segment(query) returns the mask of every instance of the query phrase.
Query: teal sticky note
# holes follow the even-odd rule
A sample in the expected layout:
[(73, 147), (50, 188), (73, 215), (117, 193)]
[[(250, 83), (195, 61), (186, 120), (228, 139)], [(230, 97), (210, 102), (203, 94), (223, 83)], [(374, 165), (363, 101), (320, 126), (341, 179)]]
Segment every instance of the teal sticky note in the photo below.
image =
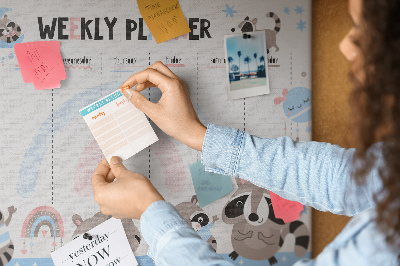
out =
[(233, 190), (232, 184), (230, 176), (223, 175), (209, 172), (206, 172), (204, 165), (203, 166), (200, 161), (190, 165), (190, 170), (196, 194), (198, 199), (199, 205), (202, 208), (207, 205), (221, 197), (227, 194)]

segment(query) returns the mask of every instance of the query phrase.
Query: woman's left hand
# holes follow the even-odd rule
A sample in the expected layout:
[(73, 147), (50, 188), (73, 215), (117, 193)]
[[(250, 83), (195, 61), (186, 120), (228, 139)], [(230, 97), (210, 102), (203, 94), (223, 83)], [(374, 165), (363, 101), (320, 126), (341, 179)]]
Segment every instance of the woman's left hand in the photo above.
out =
[[(102, 160), (95, 171), (92, 177), (92, 184), (94, 192), (94, 199), (100, 206), (100, 211), (106, 215), (111, 215), (115, 218), (120, 219), (124, 218), (139, 219), (145, 210), (155, 201), (165, 200), (152, 184), (148, 178), (137, 173), (130, 171), (123, 165), (119, 157), (112, 157), (109, 165), (106, 159)], [(113, 181), (116, 177), (117, 181)]]

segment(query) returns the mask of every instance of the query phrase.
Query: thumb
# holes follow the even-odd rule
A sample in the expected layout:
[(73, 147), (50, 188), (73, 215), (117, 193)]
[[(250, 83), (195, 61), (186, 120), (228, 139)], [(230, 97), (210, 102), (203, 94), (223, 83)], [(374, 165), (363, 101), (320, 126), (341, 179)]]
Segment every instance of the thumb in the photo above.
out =
[(110, 160), (110, 167), (112, 172), (117, 179), (119, 178), (123, 178), (125, 173), (128, 171), (130, 171), (122, 164), (122, 160), (119, 157), (115, 156), (113, 156)]
[(155, 104), (151, 102), (139, 92), (133, 89), (124, 89), (123, 92), (124, 96), (128, 99), (129, 99), (132, 104), (137, 108), (148, 116), (150, 117), (149, 114), (153, 109)]

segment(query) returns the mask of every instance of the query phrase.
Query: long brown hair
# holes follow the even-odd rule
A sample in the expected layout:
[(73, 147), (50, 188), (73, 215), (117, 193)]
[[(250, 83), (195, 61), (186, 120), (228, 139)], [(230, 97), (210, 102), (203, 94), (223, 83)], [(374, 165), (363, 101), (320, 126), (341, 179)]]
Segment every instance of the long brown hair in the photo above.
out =
[[(376, 142), (382, 142), (382, 157), (384, 164), (379, 170), (379, 174), (382, 181), (383, 187), (374, 197), (377, 212), (376, 221), (381, 232), (385, 234), (387, 243), (395, 249), (400, 251), (400, 19), (400, 0), (363, 0), (362, 9), (362, 20), (360, 34), (355, 41), (361, 52), (362, 62), (358, 65), (353, 66), (350, 76), (354, 89), (351, 95), (350, 103), (355, 118), (353, 128), (355, 133), (357, 150), (355, 160), (360, 164), (355, 164), (354, 178), (361, 184), (376, 163), (377, 156), (367, 151)], [(360, 69), (362, 73), (362, 78), (359, 77)]]

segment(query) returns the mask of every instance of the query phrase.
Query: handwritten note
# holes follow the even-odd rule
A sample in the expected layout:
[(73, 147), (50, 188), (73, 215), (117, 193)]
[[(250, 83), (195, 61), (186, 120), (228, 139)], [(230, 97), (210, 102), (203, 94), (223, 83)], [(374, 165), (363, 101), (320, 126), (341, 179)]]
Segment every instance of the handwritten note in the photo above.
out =
[(275, 214), (275, 217), (278, 218), (282, 219), (285, 223), (288, 223), (299, 219), (300, 217), (300, 213), (304, 210), (304, 206), (301, 203), (293, 201), (290, 201), (283, 198), (270, 191), (270, 194), (272, 206)]
[(233, 190), (231, 179), (229, 176), (222, 175), (210, 172), (205, 171), (205, 168), (200, 161), (190, 165), (190, 170), (196, 194), (199, 202), (199, 206), (202, 208), (207, 205), (221, 197), (227, 194)]
[(92, 240), (84, 239), (81, 235), (62, 247), (51, 253), (51, 256), (55, 265), (58, 266), (94, 265), (98, 266), (113, 265), (138, 265), (138, 264), (127, 239), (121, 220), (111, 218), (89, 231), (87, 232), (92, 236)]
[(118, 156), (123, 160), (127, 159), (155, 142), (159, 140), (155, 133), (145, 115), (138, 109), (118, 90), (89, 105), (79, 111), (92, 133), (108, 162), (112, 156)]
[(14, 47), (22, 76), (25, 83), (33, 83), (36, 90), (51, 89), (60, 87), (60, 81), (66, 79), (66, 74), (60, 51), (60, 42), (56, 41), (42, 41), (40, 42), (17, 43)]
[(139, 10), (147, 26), (151, 32), (157, 43), (157, 44), (163, 42), (190, 32), (190, 29), (184, 17), (178, 1), (179, 0), (137, 0)]

